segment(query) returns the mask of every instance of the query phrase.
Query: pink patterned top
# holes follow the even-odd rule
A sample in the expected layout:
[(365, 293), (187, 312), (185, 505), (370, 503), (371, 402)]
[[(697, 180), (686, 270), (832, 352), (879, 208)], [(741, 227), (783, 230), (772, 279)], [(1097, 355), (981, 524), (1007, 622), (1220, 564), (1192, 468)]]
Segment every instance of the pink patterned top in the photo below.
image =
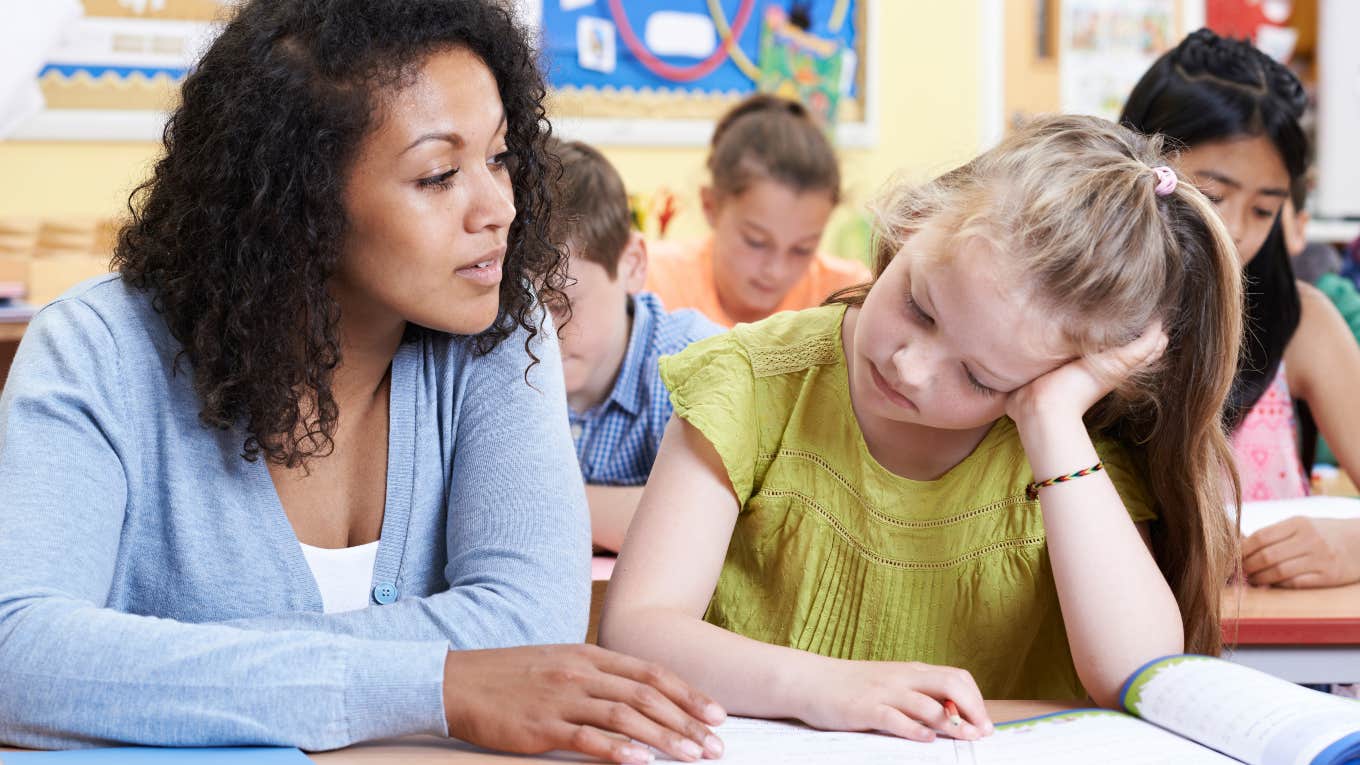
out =
[(1233, 434), (1231, 440), (1237, 469), (1241, 477), (1243, 502), (1304, 497), (1308, 495), (1308, 483), (1302, 469), (1296, 441), (1296, 429), (1293, 405), (1286, 378), (1285, 365), (1281, 362), (1276, 377)]

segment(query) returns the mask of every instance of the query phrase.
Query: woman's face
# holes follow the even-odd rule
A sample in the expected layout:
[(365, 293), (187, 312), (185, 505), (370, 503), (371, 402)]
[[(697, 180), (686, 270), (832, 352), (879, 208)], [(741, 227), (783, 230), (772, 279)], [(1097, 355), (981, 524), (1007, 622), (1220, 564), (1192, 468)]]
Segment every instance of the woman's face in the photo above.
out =
[(1281, 208), (1289, 194), (1290, 178), (1281, 156), (1271, 141), (1265, 136), (1245, 136), (1225, 140), (1206, 142), (1184, 151), (1180, 155), (1179, 168), (1216, 206), (1236, 244), (1240, 263), (1244, 265), (1254, 258), (1266, 239)]
[(455, 334), (475, 334), (487, 328), (496, 318), (509, 227), (516, 214), (505, 145), (506, 119), (493, 74), (476, 55), (457, 47), (429, 55), (411, 85), (389, 96), (375, 128), (361, 143), (343, 196), (351, 228), (332, 288), (350, 325), (382, 327), (404, 321)]
[(713, 265), (717, 292), (723, 308), (735, 321), (754, 321), (772, 314), (807, 271), (816, 252), (823, 231), (834, 206), (832, 195), (824, 190), (799, 191), (773, 180), (758, 180), (737, 196), (722, 196), (707, 187), (703, 194), (704, 210), (713, 232)]

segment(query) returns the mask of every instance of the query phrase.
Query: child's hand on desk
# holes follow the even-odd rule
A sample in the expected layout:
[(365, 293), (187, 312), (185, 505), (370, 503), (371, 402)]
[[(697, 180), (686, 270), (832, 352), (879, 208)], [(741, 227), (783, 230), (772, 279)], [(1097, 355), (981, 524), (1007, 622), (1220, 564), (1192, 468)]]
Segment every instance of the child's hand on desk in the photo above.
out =
[[(718, 705), (668, 671), (650, 663), (591, 645), (557, 645), (451, 652), (446, 659), (444, 687), (445, 712), (450, 735), (482, 747), (531, 755), (558, 749), (575, 750), (600, 759), (619, 762), (645, 762), (651, 759), (648, 745), (684, 762), (721, 755), (721, 743), (705, 724), (718, 725), (725, 719), (725, 713)], [(609, 733), (625, 735), (646, 746), (613, 736)]]
[(1259, 530), (1242, 542), (1243, 571), (1252, 585), (1296, 588), (1311, 588), (1337, 586), (1360, 581), (1360, 519), (1333, 519), (1296, 516)]
[[(938, 732), (957, 739), (974, 740), (994, 731), (980, 692), (970, 673), (965, 670), (916, 662), (883, 662), (828, 659), (824, 671), (809, 680), (813, 685), (808, 706), (798, 717), (812, 727), (827, 730), (856, 731), (879, 731), (911, 740), (925, 742), (934, 741)], [(943, 704), (947, 699), (954, 701), (964, 722), (957, 726), (952, 724)]]

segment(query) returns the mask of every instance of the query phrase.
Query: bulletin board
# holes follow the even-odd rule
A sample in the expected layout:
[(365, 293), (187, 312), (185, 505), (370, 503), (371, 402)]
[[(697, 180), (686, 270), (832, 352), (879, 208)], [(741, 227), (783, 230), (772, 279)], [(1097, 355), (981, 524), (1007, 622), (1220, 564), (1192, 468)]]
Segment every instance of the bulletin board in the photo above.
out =
[(229, 12), (230, 0), (83, 0), (84, 14), (62, 38), (37, 76), (46, 108), (19, 127), (11, 137), (20, 139), (151, 140), (160, 138), (167, 112), (173, 108), (179, 87), (196, 59), (220, 30), (222, 20)]
[(657, 145), (703, 145), (711, 134), (713, 121), (739, 100), (761, 88), (763, 40), (771, 16), (800, 6), (806, 13), (808, 39), (837, 48), (839, 57), (839, 100), (834, 107), (837, 138), (842, 145), (865, 146), (875, 143), (874, 0), (624, 0), (519, 0), (527, 16), (540, 25), (544, 67), (551, 90), (551, 113), (561, 133), (595, 143)]
[(1060, 53), (1059, 57), (1060, 107), (1063, 112), (1095, 115), (1116, 120), (1129, 92), (1158, 57), (1176, 44), (1184, 33), (1178, 26), (1177, 0), (1063, 0), (1060, 22)]

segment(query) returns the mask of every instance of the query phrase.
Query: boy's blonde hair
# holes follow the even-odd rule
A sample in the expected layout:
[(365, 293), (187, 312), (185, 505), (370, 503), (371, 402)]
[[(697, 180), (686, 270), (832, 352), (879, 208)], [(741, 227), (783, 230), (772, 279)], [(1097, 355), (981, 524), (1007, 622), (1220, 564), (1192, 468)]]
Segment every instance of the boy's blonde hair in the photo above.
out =
[[(1157, 137), (1146, 137), (1102, 119), (1079, 116), (1039, 117), (972, 161), (923, 185), (893, 184), (876, 203), (875, 273), (880, 275), (911, 234), (929, 220), (945, 224), (955, 242), (979, 236), (1004, 260), (1007, 276), (1034, 301), (1035, 307), (1056, 319), (1075, 353), (1085, 354), (1123, 345), (1159, 319), (1170, 341), (1158, 363), (1132, 378), (1086, 414), (1087, 425), (1116, 437), (1134, 451), (1158, 507), (1159, 519), (1152, 526), (1154, 553), (1177, 598), (1185, 626), (1187, 651), (1215, 654), (1222, 648), (1218, 598), (1237, 561), (1236, 534), (1228, 518), (1225, 488), (1236, 503), (1240, 490), (1223, 424), (1223, 408), (1237, 368), (1244, 300), (1234, 244), (1211, 203), (1189, 183), (1181, 180), (1171, 194), (1157, 195), (1155, 167), (1170, 164)], [(852, 305), (862, 301), (866, 287), (832, 297)]]

